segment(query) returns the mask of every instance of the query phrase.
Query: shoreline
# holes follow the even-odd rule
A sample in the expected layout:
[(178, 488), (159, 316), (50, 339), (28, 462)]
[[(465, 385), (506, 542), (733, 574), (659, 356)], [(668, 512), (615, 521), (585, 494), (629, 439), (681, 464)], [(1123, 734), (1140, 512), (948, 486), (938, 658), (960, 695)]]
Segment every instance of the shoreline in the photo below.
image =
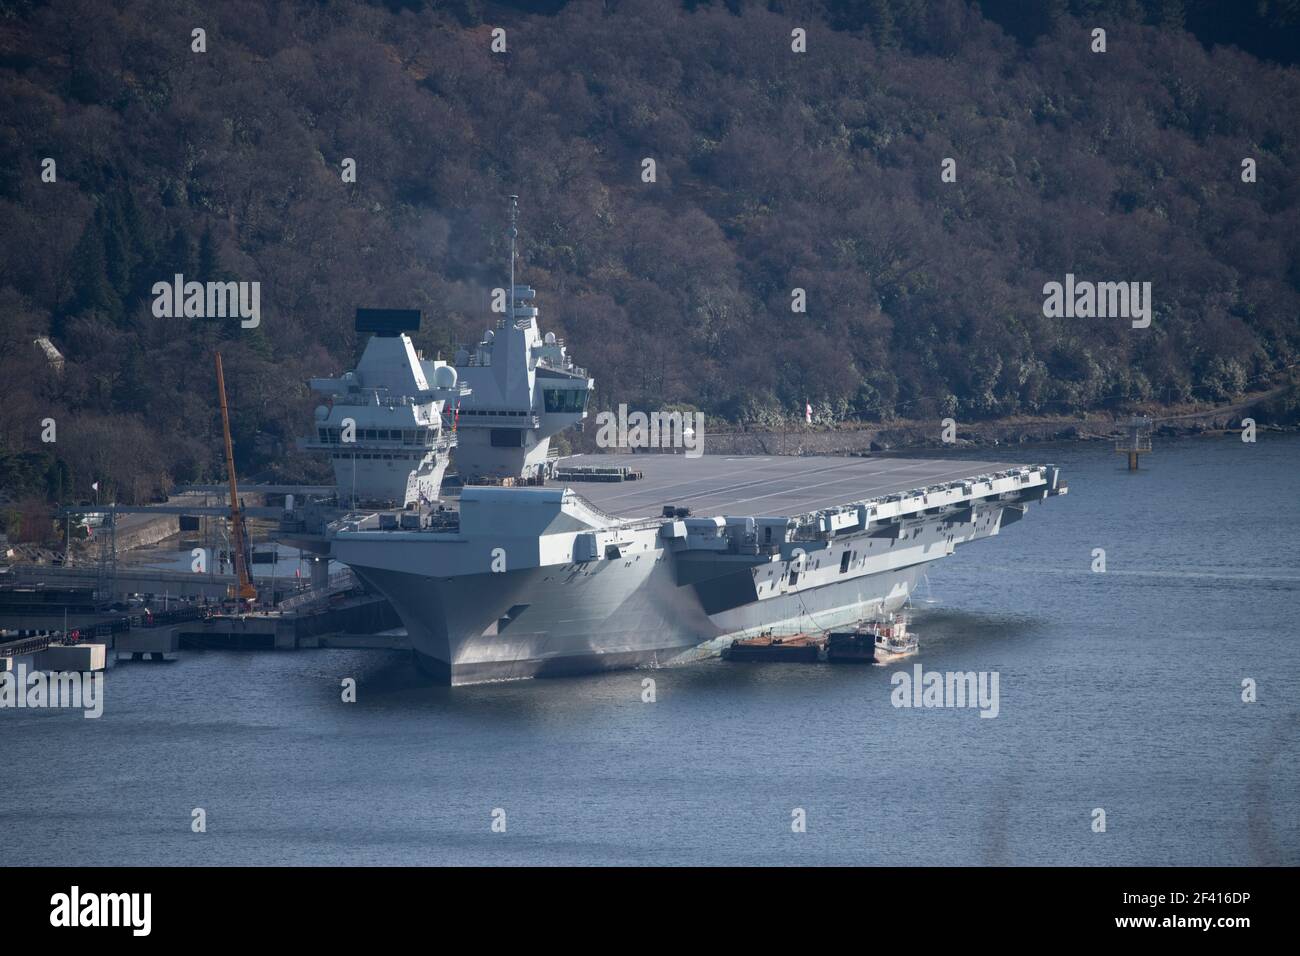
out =
[[(969, 449), (1061, 443), (1101, 443), (1114, 441), (1122, 435), (1122, 421), (1066, 420), (1052, 421), (990, 421), (957, 426), (955, 441), (943, 442), (938, 428), (930, 423), (894, 423), (887, 425), (815, 430), (717, 432), (706, 435), (707, 454), (754, 455), (851, 455), (960, 448)], [(1238, 435), (1241, 431), (1240, 418), (1230, 420), (1215, 417), (1191, 422), (1154, 421), (1152, 428), (1153, 438), (1180, 438), (1219, 435)], [(1256, 428), (1259, 433), (1288, 433), (1300, 431), (1300, 425), (1277, 425), (1257, 422)]]
[[(1122, 436), (1130, 414), (1088, 413), (1069, 416), (1021, 416), (956, 423), (955, 440), (944, 443), (939, 420), (898, 419), (880, 423), (853, 422), (830, 426), (795, 424), (787, 428), (729, 426), (705, 430), (705, 454), (746, 455), (853, 455), (934, 449), (997, 447), (1067, 442), (1110, 442)], [(1151, 407), (1140, 412), (1151, 418), (1153, 438), (1174, 438), (1241, 433), (1244, 418), (1254, 418), (1257, 432), (1284, 433), (1300, 431), (1300, 409), (1294, 407), (1299, 387), (1289, 384), (1253, 394), (1226, 405), (1199, 407), (1193, 405)], [(610, 449), (597, 449), (592, 433), (584, 430), (573, 443), (573, 452), (611, 453)]]

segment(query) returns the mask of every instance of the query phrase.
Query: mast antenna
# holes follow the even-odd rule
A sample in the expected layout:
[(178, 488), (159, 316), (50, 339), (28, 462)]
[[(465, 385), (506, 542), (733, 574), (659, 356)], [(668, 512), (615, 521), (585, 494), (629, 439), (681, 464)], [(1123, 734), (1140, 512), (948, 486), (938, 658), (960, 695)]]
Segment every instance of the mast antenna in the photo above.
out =
[(518, 234), (517, 224), (518, 214), (518, 195), (510, 195), (511, 206), (510, 217), (511, 224), (509, 233), (510, 239), (510, 309), (509, 320), (512, 326), (515, 319), (515, 274), (516, 242)]

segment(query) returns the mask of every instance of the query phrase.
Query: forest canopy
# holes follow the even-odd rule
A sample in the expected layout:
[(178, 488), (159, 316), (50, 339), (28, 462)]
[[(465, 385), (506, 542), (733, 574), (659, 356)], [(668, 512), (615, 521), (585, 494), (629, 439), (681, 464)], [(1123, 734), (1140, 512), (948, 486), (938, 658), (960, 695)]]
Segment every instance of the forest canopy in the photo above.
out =
[[(542, 322), (595, 377), (600, 407), (687, 405), (733, 423), (799, 420), (808, 401), (821, 423), (944, 414), (969, 419), (1230, 399), (1295, 362), (1300, 343), (1300, 237), (1296, 215), (1300, 74), (1276, 39), (1295, 36), (1295, 4), (1243, 4), (1227, 19), (1195, 0), (985, 0), (748, 3), (554, 2), (541, 12), (474, 2), (175, 3), (162, 0), (0, 3), (0, 490), (56, 500), (87, 496), (95, 478), (120, 500), (139, 500), (172, 483), (221, 474), (212, 351), (224, 353), (240, 470), (298, 480), (322, 473), (294, 444), (311, 423), (307, 378), (341, 371), (356, 356), (355, 307), (421, 308), (420, 347), (443, 356), (490, 324), (489, 291), (504, 284), (506, 195), (520, 195), (521, 279), (537, 289)], [(1123, 320), (1045, 318), (1042, 287), (1069, 274), (1100, 281), (1151, 282), (1154, 322), (1140, 331)], [(201, 281), (259, 281), (261, 323), (156, 317), (150, 288), (178, 274)], [(41, 441), (45, 420), (57, 423), (57, 442)], [(792, 50), (792, 30), (805, 30), (806, 52)], [(505, 52), (493, 52), (494, 28), (504, 29)], [(1106, 52), (1094, 52), (1096, 28), (1106, 30)]]

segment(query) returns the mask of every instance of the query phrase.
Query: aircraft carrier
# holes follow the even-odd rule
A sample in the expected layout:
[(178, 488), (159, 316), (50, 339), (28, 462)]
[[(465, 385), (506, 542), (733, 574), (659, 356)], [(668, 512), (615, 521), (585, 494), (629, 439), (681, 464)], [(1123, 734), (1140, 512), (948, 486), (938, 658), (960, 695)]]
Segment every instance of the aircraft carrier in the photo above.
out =
[(1029, 503), (1066, 491), (1055, 467), (906, 459), (736, 458), (659, 455), (637, 460), (647, 477), (633, 482), (538, 488), (464, 487), (457, 509), (414, 529), (382, 528), (380, 514), (347, 520), (334, 538), (335, 555), (393, 604), (408, 631), (421, 666), (454, 685), (666, 662), (703, 644), (759, 634), (826, 630), (898, 610), (927, 566), (968, 542), (994, 535), (1023, 516)]
[[(316, 382), (396, 422), (392, 407), (426, 430), (361, 429), (359, 442), (339, 443), (334, 430), (337, 406), (319, 408), (320, 448), (329, 448), (341, 481), (352, 481), (352, 497), (391, 502), (390, 510), (354, 511), (330, 528), (331, 553), (391, 603), (405, 625), (421, 668), (454, 685), (672, 662), (696, 651), (762, 633), (819, 632), (888, 614), (902, 607), (927, 567), (967, 543), (996, 535), (1025, 515), (1029, 504), (1067, 493), (1055, 465), (868, 457), (694, 457), (660, 448), (656, 453), (555, 456), (548, 447), (552, 435), (585, 419), (594, 381), (571, 361), (562, 341), (538, 331), (534, 289), (514, 285), (514, 251), (505, 313), (474, 347), (458, 349), (453, 363), (426, 363), (405, 334), (419, 324), (419, 314), (388, 312), (383, 353), (390, 356), (382, 390), (358, 384), (365, 374)], [(361, 489), (348, 456), (388, 455), (413, 441), (409, 462), (450, 448), (461, 486), (458, 498), (441, 488), (438, 501), (401, 468), (363, 469), (378, 484)], [(410, 381), (393, 377), (398, 366)]]

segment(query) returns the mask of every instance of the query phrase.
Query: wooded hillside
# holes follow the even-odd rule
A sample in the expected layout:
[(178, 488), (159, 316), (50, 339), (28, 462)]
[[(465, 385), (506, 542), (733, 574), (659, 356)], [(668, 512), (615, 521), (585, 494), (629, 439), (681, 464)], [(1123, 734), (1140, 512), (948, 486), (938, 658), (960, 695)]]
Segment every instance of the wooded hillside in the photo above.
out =
[[(298, 479), (321, 473), (293, 444), (311, 425), (307, 377), (341, 371), (356, 354), (352, 318), (357, 305), (422, 308), (427, 351), (474, 339), (490, 324), (489, 290), (505, 284), (505, 196), (521, 195), (521, 279), (538, 289), (543, 322), (596, 377), (600, 406), (687, 403), (729, 422), (775, 422), (813, 404), (818, 422), (949, 415), (962, 419), (1231, 397), (1295, 361), (1300, 345), (1300, 230), (1297, 223), (1300, 72), (1268, 39), (1295, 35), (1294, 4), (1240, 4), (1236, 20), (1191, 1), (1036, 3), (897, 0), (684, 6), (647, 0), (558, 3), (546, 14), (487, 4), (66, 1), (0, 3), (0, 485), (13, 497), (83, 498), (96, 477), (109, 497), (136, 501), (168, 483), (220, 475), (212, 349), (224, 352), (241, 470)], [(1096, 281), (1151, 281), (1155, 318), (1144, 331), (1121, 319), (1045, 319), (1042, 286), (1070, 274)], [(261, 282), (261, 324), (154, 317), (150, 288), (179, 272), (189, 279)], [(1215, 42), (1215, 28), (1231, 41), (1263, 37), (1260, 56)], [(46, 335), (66, 359), (60, 372), (32, 341)], [(44, 418), (56, 419), (57, 443), (41, 443)], [(505, 28), (507, 52), (492, 52), (493, 27)], [(943, 159), (955, 158), (956, 182), (940, 181)], [(1094, 27), (1106, 29), (1106, 53), (1092, 52)], [(806, 313), (791, 311), (793, 289), (806, 290)], [(806, 52), (792, 52), (793, 29), (806, 29)], [(1242, 182), (1244, 158), (1254, 159), (1258, 181)], [(205, 30), (206, 52), (193, 52), (193, 29)], [(43, 182), (43, 159), (55, 160), (56, 182)], [(340, 175), (346, 158), (356, 160), (355, 184)], [(656, 182), (643, 182), (644, 159), (654, 159)]]

